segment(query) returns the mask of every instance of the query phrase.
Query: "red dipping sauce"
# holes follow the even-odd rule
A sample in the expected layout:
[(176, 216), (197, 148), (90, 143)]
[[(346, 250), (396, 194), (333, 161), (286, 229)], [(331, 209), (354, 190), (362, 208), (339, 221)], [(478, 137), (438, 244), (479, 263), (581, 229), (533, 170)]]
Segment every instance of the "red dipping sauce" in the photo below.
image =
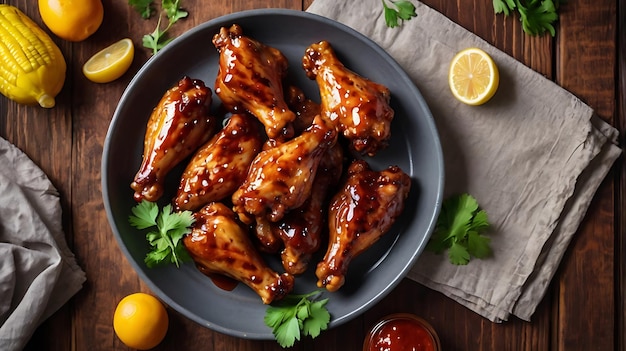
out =
[(424, 320), (414, 315), (405, 313), (400, 313), (387, 316), (381, 320), (370, 330), (364, 344), (363, 351), (440, 351), (441, 349), (438, 337), (433, 328)]

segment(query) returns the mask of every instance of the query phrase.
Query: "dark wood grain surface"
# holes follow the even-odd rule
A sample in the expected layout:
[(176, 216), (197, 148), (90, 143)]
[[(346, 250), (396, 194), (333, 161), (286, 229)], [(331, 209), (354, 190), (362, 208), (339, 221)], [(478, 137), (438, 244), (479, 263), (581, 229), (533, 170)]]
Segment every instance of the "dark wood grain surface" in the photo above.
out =
[[(49, 110), (19, 105), (0, 96), (0, 135), (21, 149), (44, 170), (61, 194), (66, 239), (88, 277), (83, 289), (67, 304), (39, 327), (28, 346), (27, 350), (123, 350), (127, 348), (113, 335), (112, 320), (115, 305), (125, 295), (139, 291), (149, 292), (120, 251), (109, 227), (103, 205), (100, 186), (100, 162), (105, 135), (117, 102), (131, 78), (149, 57), (149, 52), (141, 47), (141, 37), (155, 28), (156, 20), (145, 21), (123, 0), (104, 0), (105, 19), (99, 31), (84, 42), (72, 43), (54, 38), (68, 61), (67, 80), (55, 107)], [(383, 300), (361, 316), (318, 337), (297, 344), (293, 350), (360, 350), (366, 330), (379, 318), (393, 312), (412, 312), (430, 321), (439, 334), (444, 350), (625, 350), (624, 267), (626, 220), (626, 167), (621, 157), (599, 189), (554, 278), (547, 294), (530, 322), (514, 319), (501, 324), (494, 324), (440, 294), (406, 279)], [(535, 70), (572, 92), (596, 110), (600, 117), (620, 129), (620, 146), (626, 126), (625, 98), (626, 72), (626, 2), (622, 0), (568, 0), (561, 8), (556, 37), (529, 37), (523, 33), (517, 18), (494, 15), (491, 0), (423, 0), (427, 4)], [(214, 332), (187, 319), (170, 309), (170, 329), (159, 350), (281, 350), (275, 342), (244, 340)], [(181, 0), (190, 15), (173, 28), (173, 36), (215, 17), (245, 9), (277, 7), (305, 10), (313, 0)], [(90, 83), (81, 73), (82, 64), (94, 53), (123, 37), (131, 37), (137, 48), (133, 66), (120, 80), (107, 84)], [(35, 0), (1, 1), (17, 6), (37, 22), (42, 24)]]

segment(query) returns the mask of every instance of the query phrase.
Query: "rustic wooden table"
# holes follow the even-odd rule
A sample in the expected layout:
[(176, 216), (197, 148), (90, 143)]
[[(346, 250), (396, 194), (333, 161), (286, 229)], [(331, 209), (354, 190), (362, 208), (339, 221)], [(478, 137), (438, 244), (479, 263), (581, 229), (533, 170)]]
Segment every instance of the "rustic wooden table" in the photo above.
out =
[[(154, 29), (157, 20), (145, 21), (123, 0), (104, 0), (105, 18), (97, 33), (84, 42), (72, 43), (54, 38), (68, 61), (67, 79), (55, 108), (49, 110), (18, 105), (2, 97), (0, 101), (0, 135), (21, 149), (43, 169), (60, 192), (67, 240), (88, 278), (83, 289), (37, 330), (28, 346), (27, 350), (126, 350), (114, 334), (111, 322), (115, 305), (125, 295), (139, 291), (149, 292), (120, 251), (109, 227), (103, 205), (100, 186), (100, 161), (105, 135), (118, 100), (133, 75), (148, 60), (149, 52), (141, 47), (141, 37)], [(445, 350), (626, 350), (624, 318), (624, 290), (626, 242), (623, 237), (626, 230), (626, 168), (621, 157), (601, 186), (550, 287), (531, 322), (514, 319), (502, 324), (494, 324), (440, 294), (406, 279), (387, 297), (361, 316), (341, 326), (323, 333), (319, 338), (298, 343), (293, 350), (359, 350), (367, 329), (381, 316), (394, 312), (412, 312), (429, 320), (438, 332)], [(522, 32), (517, 18), (495, 16), (490, 0), (422, 0), (427, 4), (575, 94), (595, 109), (602, 118), (623, 131), (626, 127), (626, 0), (568, 0), (561, 10), (556, 37), (529, 37)], [(280, 350), (274, 341), (243, 340), (206, 329), (170, 310), (170, 331), (158, 350)], [(89, 82), (81, 73), (82, 63), (96, 51), (123, 37), (131, 37), (137, 48), (135, 60), (128, 73), (114, 83), (99, 85)], [(305, 10), (313, 0), (260, 0), (214, 1), (182, 0), (190, 15), (171, 29), (175, 35), (215, 17), (240, 10), (271, 7)], [(3, 2), (16, 5), (41, 25), (36, 0), (8, 0)]]

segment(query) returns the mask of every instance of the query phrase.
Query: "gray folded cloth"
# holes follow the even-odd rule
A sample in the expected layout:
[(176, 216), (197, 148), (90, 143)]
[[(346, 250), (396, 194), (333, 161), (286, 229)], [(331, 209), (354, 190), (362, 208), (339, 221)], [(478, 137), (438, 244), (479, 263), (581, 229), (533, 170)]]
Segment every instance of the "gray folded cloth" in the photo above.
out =
[(76, 263), (74, 256), (67, 246), (61, 224), (61, 209), (58, 192), (45, 175), (24, 153), (4, 139), (0, 138), (0, 350), (22, 350), (38, 326), (61, 307), (81, 288), (86, 275)]
[[(386, 27), (381, 0), (316, 0), (307, 11), (342, 22), (372, 39), (394, 57), (410, 76), (430, 107), (440, 134), (445, 163), (445, 198), (453, 194), (466, 193), (473, 195), (488, 214), (493, 229), (485, 235), (490, 237), (494, 256), (481, 260), (473, 258), (467, 266), (455, 266), (448, 262), (447, 256), (424, 252), (407, 277), (450, 297), (495, 323), (507, 320), (511, 314), (528, 321), (543, 297), (551, 280), (597, 189), (621, 151), (617, 146), (618, 131), (598, 118), (592, 109), (575, 96), (427, 6), (414, 0), (418, 16), (393, 29)], [(449, 63), (457, 52), (468, 47), (480, 47), (492, 56), (500, 70), (500, 86), (498, 92), (487, 104), (476, 107), (456, 102), (449, 89), (447, 79)]]

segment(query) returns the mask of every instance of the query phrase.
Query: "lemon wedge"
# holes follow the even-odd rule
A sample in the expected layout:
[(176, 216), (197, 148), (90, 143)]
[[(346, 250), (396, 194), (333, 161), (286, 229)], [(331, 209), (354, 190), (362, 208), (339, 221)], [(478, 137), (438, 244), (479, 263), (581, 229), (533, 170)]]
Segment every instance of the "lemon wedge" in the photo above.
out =
[(472, 47), (460, 51), (454, 57), (451, 62), (449, 72), (449, 86), (454, 96), (460, 101), (469, 105), (480, 105), (485, 103), (492, 98), (498, 89), (499, 81), (499, 71), (493, 59), (484, 51), (478, 48)]
[(125, 38), (109, 46), (95, 54), (83, 65), (83, 74), (90, 80), (97, 83), (107, 83), (115, 80), (122, 76), (129, 68), (132, 63), (134, 56), (134, 46), (131, 39)]

